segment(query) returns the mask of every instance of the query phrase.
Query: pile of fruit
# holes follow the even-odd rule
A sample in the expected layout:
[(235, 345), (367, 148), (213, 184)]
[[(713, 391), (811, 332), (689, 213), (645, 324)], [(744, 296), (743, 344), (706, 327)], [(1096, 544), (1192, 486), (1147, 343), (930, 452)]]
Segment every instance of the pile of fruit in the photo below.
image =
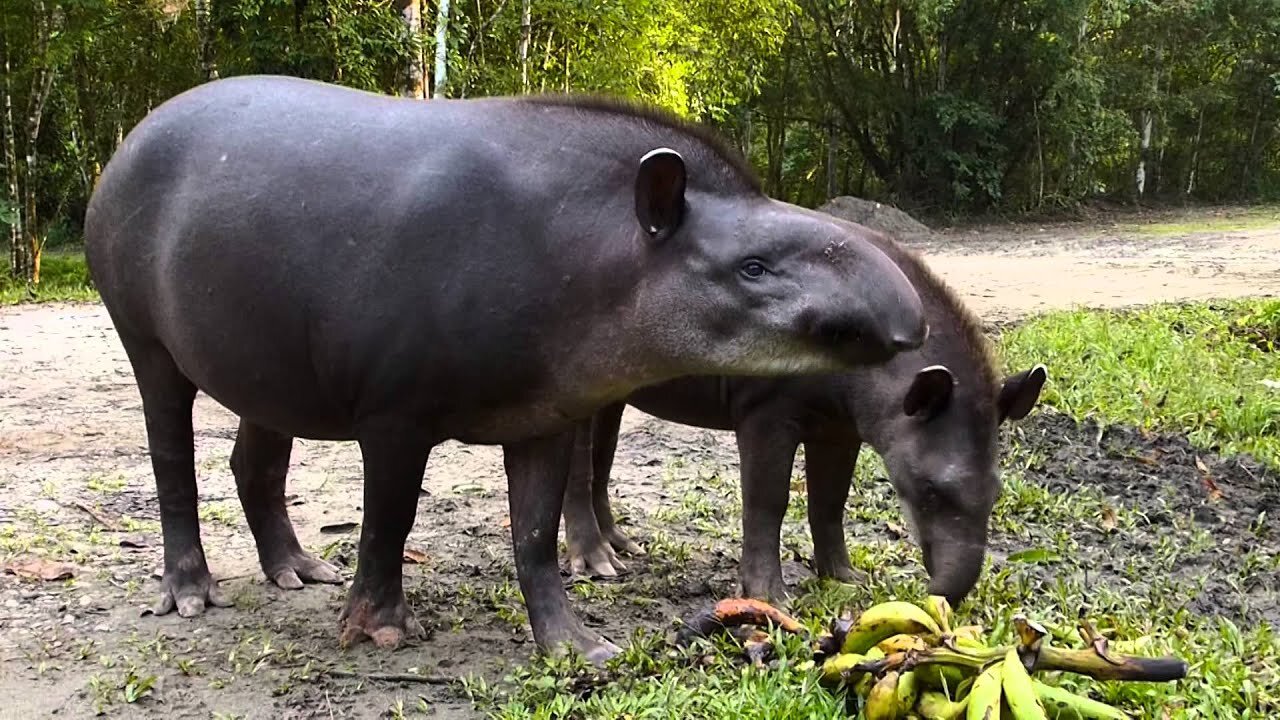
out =
[[(1144, 657), (1117, 653), (1139, 649), (1143, 643), (1111, 643), (1083, 617), (1077, 627), (1085, 648), (1053, 646), (1049, 633), (1038, 623), (1019, 613), (1011, 619), (1019, 641), (1008, 647), (989, 647), (983, 640), (980, 626), (952, 627), (951, 609), (944, 597), (931, 596), (921, 604), (894, 600), (870, 607), (857, 618), (836, 618), (813, 644), (824, 685), (855, 694), (867, 720), (918, 718), (925, 720), (1035, 720), (1052, 718), (1118, 720), (1130, 717), (1117, 708), (1042, 682), (1033, 675), (1044, 672), (1071, 672), (1105, 680), (1172, 681), (1186, 676), (1187, 664), (1177, 657)], [(685, 623), (683, 638), (730, 628), (743, 642), (748, 657), (758, 663), (769, 653), (768, 634), (756, 629), (744, 633), (745, 626), (772, 624), (789, 633), (805, 633), (805, 627), (777, 609), (758, 601), (730, 598)]]

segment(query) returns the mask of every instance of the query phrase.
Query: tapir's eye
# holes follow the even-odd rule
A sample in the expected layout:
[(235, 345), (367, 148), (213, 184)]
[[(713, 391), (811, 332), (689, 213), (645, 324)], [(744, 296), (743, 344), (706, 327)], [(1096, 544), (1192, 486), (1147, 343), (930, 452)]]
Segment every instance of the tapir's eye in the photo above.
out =
[(749, 259), (742, 264), (740, 271), (744, 276), (750, 279), (758, 279), (764, 275), (768, 270), (766, 266), (760, 261), (755, 259)]

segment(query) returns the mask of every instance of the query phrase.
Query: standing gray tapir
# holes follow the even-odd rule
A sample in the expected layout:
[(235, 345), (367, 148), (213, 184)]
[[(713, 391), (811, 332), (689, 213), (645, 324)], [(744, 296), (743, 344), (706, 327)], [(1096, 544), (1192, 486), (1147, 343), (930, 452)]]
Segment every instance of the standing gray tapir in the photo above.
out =
[(958, 604), (974, 586), (984, 562), (989, 518), (1000, 487), (998, 471), (998, 424), (1023, 418), (1033, 407), (1048, 376), (1041, 364), (1002, 379), (978, 321), (919, 258), (884, 235), (867, 229), (861, 235), (886, 252), (904, 271), (922, 297), (930, 332), (922, 348), (901, 353), (883, 364), (858, 368), (840, 374), (791, 377), (685, 377), (641, 389), (581, 424), (564, 509), (570, 564), (573, 571), (612, 575), (622, 568), (615, 551), (642, 552), (615, 524), (608, 498), (608, 483), (622, 414), (626, 403), (662, 419), (707, 428), (735, 430), (739, 449), (743, 504), (743, 543), (740, 572), (743, 595), (781, 602), (787, 598), (780, 565), (780, 534), (789, 496), (792, 468), (798, 445), (804, 443), (809, 515), (817, 574), (847, 580), (853, 577), (843, 529), (844, 509), (861, 443), (868, 442), (881, 456), (923, 554), (932, 592)]
[(86, 213), (88, 265), (134, 371), (142, 401), (159, 501), (166, 562), (156, 612), (193, 616), (225, 602), (209, 572), (199, 534), (192, 429), (192, 400), (199, 389), (241, 417), (230, 467), (267, 577), (282, 588), (341, 580), (337, 570), (301, 549), (282, 499), (293, 437), (358, 441), (364, 464), (364, 510), (356, 571), (340, 621), (343, 644), (366, 637), (386, 648), (421, 630), (403, 598), (401, 558), (429, 451), (444, 440), (503, 445), (517, 574), (536, 641), (545, 651), (564, 641), (599, 660), (618, 648), (585, 628), (572, 612), (558, 574), (556, 538), (576, 421), (641, 386), (692, 373), (782, 374), (830, 371), (884, 360), (921, 345), (927, 334), (921, 301), (902, 272), (850, 224), (766, 197), (740, 160), (704, 134), (664, 116), (602, 101), (546, 98), (411, 101), (292, 78), (257, 76), (210, 82), (165, 102), (133, 129), (104, 171)]

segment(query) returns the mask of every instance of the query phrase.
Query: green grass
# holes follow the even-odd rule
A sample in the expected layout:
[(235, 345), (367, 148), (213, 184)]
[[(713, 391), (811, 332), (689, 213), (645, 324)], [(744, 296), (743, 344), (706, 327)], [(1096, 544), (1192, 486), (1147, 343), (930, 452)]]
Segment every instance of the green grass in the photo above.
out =
[(1126, 224), (1121, 226), (1122, 230), (1139, 234), (1163, 237), (1184, 235), (1202, 232), (1232, 232), (1262, 228), (1280, 225), (1280, 208), (1271, 206), (1249, 208), (1241, 212), (1226, 212), (1219, 214), (1206, 214), (1203, 210), (1192, 213), (1184, 220)]
[(92, 286), (83, 254), (80, 250), (45, 250), (41, 260), (41, 281), (31, 294), (25, 284), (15, 281), (6, 274), (0, 276), (0, 305), (10, 305), (27, 302), (72, 301), (97, 301), (98, 295)]
[[(992, 518), (993, 553), (975, 591), (957, 610), (958, 622), (984, 625), (991, 645), (1014, 642), (1010, 616), (1021, 610), (1050, 627), (1058, 645), (1081, 645), (1073, 626), (1081, 608), (1113, 639), (1155, 638), (1143, 655), (1173, 654), (1189, 662), (1188, 678), (1171, 683), (1101, 682), (1074, 675), (1049, 674), (1041, 678), (1122, 708), (1136, 718), (1207, 719), (1276, 717), (1280, 712), (1280, 632), (1265, 622), (1195, 613), (1192, 602), (1204, 595), (1209, 572), (1243, 614), (1280, 569), (1280, 554), (1262, 545), (1234, 554), (1187, 517), (1155, 522), (1148, 516), (1162, 507), (1157, 497), (1118, 501), (1086, 486), (1067, 494), (1029, 482), (1026, 472), (1044, 462), (1040, 450), (1024, 446), (1016, 433), (1002, 461), (1005, 486)], [(1251, 454), (1280, 465), (1280, 391), (1261, 382), (1280, 379), (1280, 300), (1151, 307), (1129, 312), (1063, 312), (1046, 315), (1006, 332), (1000, 343), (1005, 361), (1016, 369), (1041, 361), (1051, 370), (1043, 400), (1072, 415), (1186, 432), (1201, 446)], [(721, 637), (678, 650), (663, 640), (668, 627), (658, 620), (621, 639), (625, 652), (601, 671), (575, 658), (536, 658), (493, 685), (469, 677), (462, 685), (477, 707), (496, 720), (532, 718), (828, 718), (848, 715), (842, 691), (821, 687), (808, 645), (795, 638), (777, 638), (778, 660), (763, 669), (747, 665), (735, 641)], [(852, 564), (868, 579), (852, 585), (813, 580), (801, 582), (790, 611), (814, 631), (843, 611), (857, 612), (885, 599), (923, 599), (927, 581), (915, 543), (885, 532), (887, 523), (903, 523), (893, 492), (883, 480), (880, 459), (864, 449), (846, 512)], [(727, 528), (740, 524), (735, 473), (686, 459), (668, 463), (670, 501), (647, 518), (661, 528), (690, 528), (708, 520), (707, 498), (715, 496), (713, 521)], [(795, 488), (783, 535), (808, 546), (801, 491)], [(657, 566), (671, 568), (675, 587), (704, 567), (697, 556)], [(734, 556), (741, 550), (739, 539), (710, 538)], [(1267, 533), (1262, 525), (1240, 533)]]
[(1280, 299), (1252, 299), (1208, 304), (1160, 305), (1125, 311), (1064, 311), (1043, 315), (1006, 333), (1000, 340), (1001, 355), (1009, 368), (1029, 367), (1037, 362), (1046, 364), (1051, 379), (1042, 394), (1043, 401), (1077, 418), (1092, 416), (1101, 421), (1185, 433), (1195, 445), (1231, 454), (1246, 452), (1275, 467), (1280, 467), (1280, 386), (1268, 383), (1280, 383)]

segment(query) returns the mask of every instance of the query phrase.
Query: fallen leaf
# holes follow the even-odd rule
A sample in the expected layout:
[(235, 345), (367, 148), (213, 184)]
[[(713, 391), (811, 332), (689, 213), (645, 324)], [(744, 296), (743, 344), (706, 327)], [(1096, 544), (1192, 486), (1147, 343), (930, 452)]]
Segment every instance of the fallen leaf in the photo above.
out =
[(403, 561), (414, 564), (422, 564), (426, 562), (427, 556), (423, 551), (406, 547), (403, 552)]
[(75, 569), (72, 565), (39, 558), (20, 562), (16, 561), (5, 566), (5, 570), (19, 577), (49, 581), (68, 579), (75, 575)]
[(1280, 391), (1280, 380), (1262, 379), (1264, 380), (1259, 381), (1260, 384), (1272, 390)]
[(356, 528), (358, 524), (354, 522), (343, 522), (329, 525), (325, 525), (320, 528), (320, 532), (324, 534), (335, 534), (348, 532)]
[(143, 538), (139, 537), (124, 537), (119, 540), (119, 546), (126, 548), (145, 548), (149, 546), (147, 541)]
[(899, 538), (905, 538), (909, 537), (909, 532), (902, 526), (892, 522), (887, 522), (886, 524), (889, 530)]
[(1102, 515), (1101, 526), (1104, 531), (1109, 532), (1115, 529), (1117, 524), (1117, 519), (1115, 510), (1108, 505), (1104, 505), (1101, 513)]
[(1195, 456), (1195, 465), (1202, 475), (1202, 481), (1206, 489), (1209, 499), (1216, 502), (1222, 498), (1222, 493), (1210, 473), (1208, 468), (1199, 456)]
[(511, 524), (511, 520), (509, 514), (503, 517), (501, 523), (501, 527), (506, 528), (510, 528)]

